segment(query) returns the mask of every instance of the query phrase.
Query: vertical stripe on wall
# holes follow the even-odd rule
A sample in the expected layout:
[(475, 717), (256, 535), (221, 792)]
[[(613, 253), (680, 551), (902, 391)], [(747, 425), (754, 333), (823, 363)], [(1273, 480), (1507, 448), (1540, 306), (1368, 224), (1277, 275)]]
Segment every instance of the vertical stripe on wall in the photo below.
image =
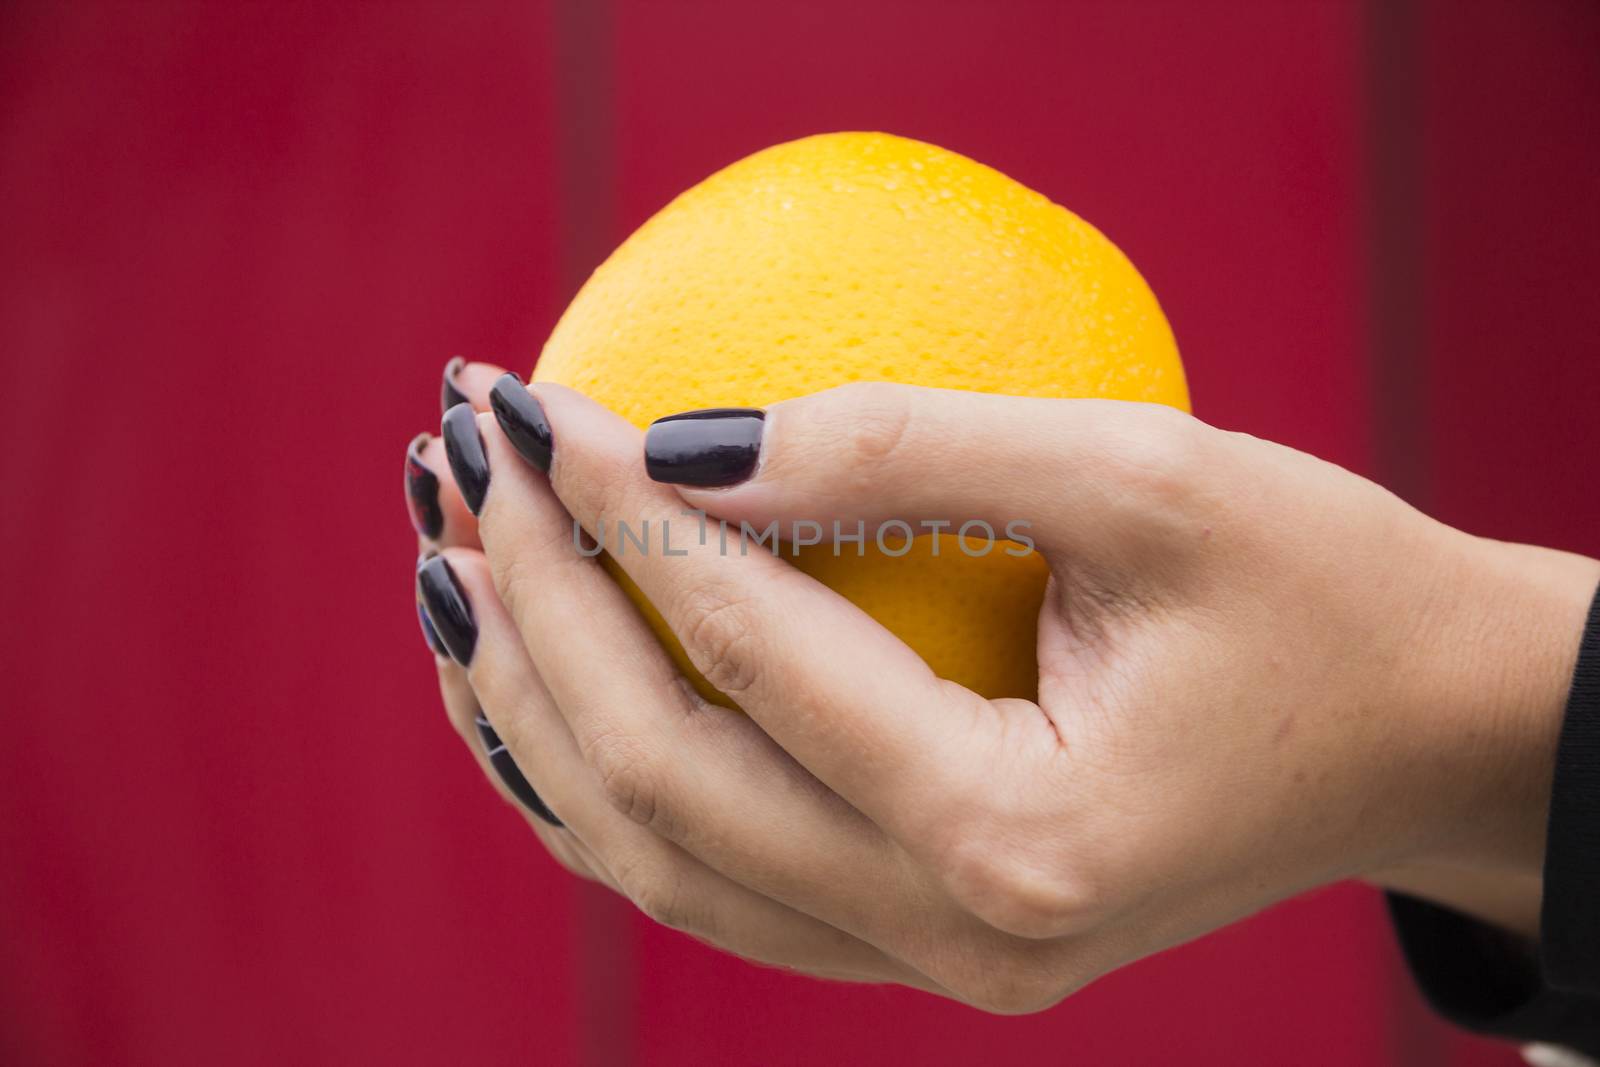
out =
[[(1365, 11), (1368, 297), (1367, 301), (1371, 415), (1376, 479), (1413, 505), (1426, 509), (1429, 490), (1423, 194), (1423, 0), (1367, 0)], [(1404, 1064), (1440, 1064), (1449, 1057), (1439, 1029), (1421, 1005), (1398, 951), (1391, 958), (1394, 993), (1388, 1000), (1393, 1062)]]
[(1426, 417), (1423, 180), (1423, 0), (1367, 0), (1367, 125), (1369, 181), (1369, 331), (1375, 456), (1379, 481), (1416, 506), (1427, 507), (1429, 425)]
[[(562, 303), (570, 299), (611, 248), (616, 236), (615, 206), (613, 34), (611, 5), (607, 0), (554, 0), (554, 64), (559, 203), (557, 245)], [(577, 1038), (582, 1062), (590, 1067), (623, 1067), (635, 1063), (636, 991), (632, 907), (607, 889), (585, 881), (577, 894), (574, 979), (580, 1015)]]

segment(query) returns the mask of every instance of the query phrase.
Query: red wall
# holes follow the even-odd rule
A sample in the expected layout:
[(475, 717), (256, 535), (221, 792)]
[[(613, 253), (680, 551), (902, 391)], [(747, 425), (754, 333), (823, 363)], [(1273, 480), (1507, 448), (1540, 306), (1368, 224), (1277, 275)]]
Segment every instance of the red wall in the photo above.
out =
[[(1424, 75), (1421, 231), (1423, 239), (1423, 375), (1426, 385), (1425, 431), (1417, 436), (1427, 471), (1417, 493), (1429, 511), (1445, 521), (1487, 536), (1549, 545), (1600, 557), (1600, 300), (1600, 94), (1600, 6), (1582, 0), (1500, 3), (1428, 0), (1420, 68)], [(1449, 1044), (1458, 1065), (1502, 1062), (1482, 1044), (1457, 1038)]]
[[(760, 1063), (1513, 1063), (1508, 1050), (1449, 1035), (1424, 1015), (1400, 972), (1374, 895), (1351, 887), (1315, 895), (1111, 977), (1047, 1015), (1000, 1021), (909, 993), (832, 987), (750, 968), (632, 918), (561, 876), (483, 783), (443, 721), (410, 605), (411, 538), (398, 491), (405, 440), (436, 422), (437, 367), (457, 351), (526, 368), (581, 271), (676, 192), (751, 149), (816, 130), (871, 126), (931, 139), (996, 165), (1095, 221), (1140, 264), (1173, 319), (1201, 415), (1381, 475), (1398, 434), (1372, 396), (1392, 368), (1372, 365), (1373, 174), (1369, 31), (1361, 4), (750, 3), (551, 0), (502, 6), (11, 5), (0, 20), (0, 472), (10, 506), (0, 527), (0, 700), (8, 733), (0, 755), (0, 1062), (35, 1062)], [(1415, 352), (1423, 477), (1402, 488), (1469, 529), (1600, 552), (1596, 475), (1600, 253), (1600, 12), (1579, 0), (1528, 5), (1440, 5), (1421, 12), (1416, 291), (1427, 345)]]

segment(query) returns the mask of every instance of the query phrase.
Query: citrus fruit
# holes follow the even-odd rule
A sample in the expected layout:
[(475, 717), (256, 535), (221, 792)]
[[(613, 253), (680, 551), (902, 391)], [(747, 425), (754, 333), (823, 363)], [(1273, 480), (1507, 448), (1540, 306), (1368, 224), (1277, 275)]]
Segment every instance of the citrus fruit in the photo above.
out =
[[(1092, 225), (990, 167), (933, 145), (882, 133), (823, 134), (768, 148), (720, 170), (669, 203), (622, 244), (588, 279), (547, 340), (533, 377), (578, 389), (641, 427), (662, 416), (707, 407), (760, 407), (848, 382), (874, 380), (1037, 397), (1107, 397), (1188, 407), (1186, 383), (1171, 330), (1149, 287), (1124, 255)], [(804, 547), (783, 557), (844, 595), (903, 639), (939, 674), (991, 698), (1036, 696), (1036, 623), (1048, 572), (1039, 555), (967, 554), (949, 534), (918, 537), (904, 555), (884, 554), (869, 535), (864, 558), (853, 545)], [(673, 656), (707, 698), (729, 704), (699, 677), (658, 615), (624, 579)]]

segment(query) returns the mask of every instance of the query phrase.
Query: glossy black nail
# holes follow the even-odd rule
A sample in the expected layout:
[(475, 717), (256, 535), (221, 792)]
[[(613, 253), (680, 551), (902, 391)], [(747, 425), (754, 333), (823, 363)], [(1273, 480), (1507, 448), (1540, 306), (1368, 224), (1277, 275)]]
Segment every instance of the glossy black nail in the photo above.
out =
[(449, 652), (440, 639), (428, 616), (423, 603), (419, 600), (416, 604), (417, 613), (421, 630), (428, 646), (433, 653), (439, 656), (448, 656)]
[(405, 464), (405, 484), (407, 503), (413, 525), (424, 538), (437, 540), (443, 532), (444, 518), (439, 499), (440, 484), (436, 474), (421, 460), (421, 449), (431, 440), (430, 435), (423, 433), (413, 439), (407, 449)]
[(545, 804), (518, 767), (509, 751), (486, 718), (480, 713), (474, 721), (486, 755), (508, 790), (530, 811), (553, 827), (562, 828), (563, 824)]
[(457, 405), (446, 412), (442, 420), (441, 431), (448, 462), (464, 501), (475, 515), (481, 511), (489, 485), (490, 473), (482, 439), (477, 427), (476, 414), (469, 405)]
[(490, 392), (490, 406), (504, 434), (520, 455), (529, 463), (546, 474), (550, 469), (553, 452), (553, 437), (550, 425), (538, 400), (528, 392), (522, 381), (516, 374), (508, 372), (496, 381)]
[(418, 587), (427, 616), (450, 656), (463, 666), (470, 666), (478, 633), (470, 603), (465, 592), (447, 559), (435, 555), (421, 564), (417, 574)]
[[(425, 606), (419, 596), (416, 600), (416, 608), (420, 627), (428, 647), (436, 655), (448, 657), (449, 653), (441, 641), (437, 632), (427, 614)], [(416, 565), (418, 571), (429, 560), (438, 555), (437, 550), (429, 549), (419, 555)]]
[(759, 458), (765, 413), (759, 409), (720, 408), (687, 412), (659, 419), (650, 426), (645, 436), (645, 464), (649, 477), (659, 482), (702, 487), (725, 487), (745, 481), (754, 473)]
[(455, 376), (465, 364), (464, 357), (458, 356), (448, 361), (443, 371), (441, 391), (441, 411), (447, 412), (457, 405), (470, 403), (468, 399), (455, 383)]

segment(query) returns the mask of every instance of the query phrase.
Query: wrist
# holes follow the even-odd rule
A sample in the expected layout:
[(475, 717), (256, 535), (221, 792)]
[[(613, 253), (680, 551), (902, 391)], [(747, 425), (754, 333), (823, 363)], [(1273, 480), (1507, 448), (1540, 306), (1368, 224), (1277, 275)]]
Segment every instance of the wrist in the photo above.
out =
[(1555, 752), (1581, 634), (1600, 573), (1600, 563), (1569, 553), (1475, 538), (1436, 525), (1433, 531), (1445, 543), (1434, 591), (1419, 608), (1413, 640), (1428, 667), (1400, 679), (1396, 708), (1406, 717), (1411, 759), (1401, 761), (1400, 772), (1412, 777), (1416, 816), (1404, 848), (1371, 880), (1531, 936), (1537, 932), (1541, 877)]

